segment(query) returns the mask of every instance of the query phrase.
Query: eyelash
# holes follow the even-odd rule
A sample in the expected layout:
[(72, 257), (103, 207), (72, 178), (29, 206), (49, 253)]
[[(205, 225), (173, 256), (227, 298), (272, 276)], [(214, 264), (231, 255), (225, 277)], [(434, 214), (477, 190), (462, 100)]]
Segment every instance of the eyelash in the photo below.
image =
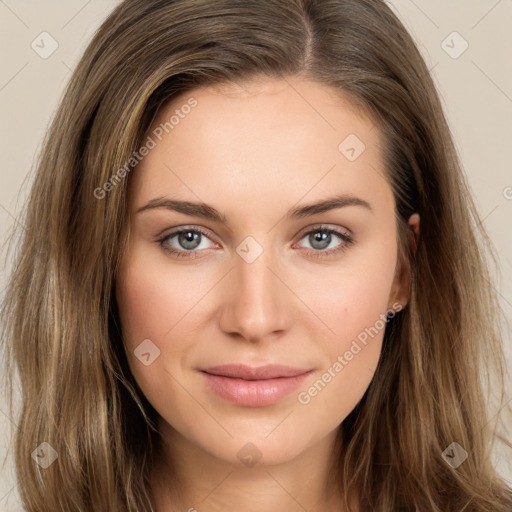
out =
[[(303, 234), (299, 240), (310, 234), (319, 232), (336, 235), (344, 242), (334, 249), (326, 250), (306, 250), (309, 256), (316, 258), (330, 257), (344, 252), (355, 240), (349, 235), (332, 228), (327, 228), (322, 225), (318, 225)], [(186, 232), (190, 232), (199, 233), (209, 239), (208, 233), (198, 227), (190, 228), (186, 227), (174, 231), (157, 240), (157, 241), (164, 251), (178, 258), (189, 258), (193, 259), (197, 257), (191, 255), (201, 251), (190, 250), (186, 251), (178, 250), (165, 245), (166, 242), (180, 234)]]

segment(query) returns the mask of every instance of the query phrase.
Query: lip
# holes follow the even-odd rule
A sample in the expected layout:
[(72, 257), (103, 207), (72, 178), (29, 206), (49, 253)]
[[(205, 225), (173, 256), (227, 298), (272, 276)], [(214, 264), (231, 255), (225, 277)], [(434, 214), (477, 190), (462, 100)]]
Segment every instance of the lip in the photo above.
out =
[(296, 389), (307, 377), (313, 371), (280, 365), (268, 365), (257, 367), (253, 367), (242, 364), (233, 365), (223, 365), (202, 369), (201, 372), (212, 390), (225, 399), (240, 406), (257, 407), (271, 405), (276, 403)]

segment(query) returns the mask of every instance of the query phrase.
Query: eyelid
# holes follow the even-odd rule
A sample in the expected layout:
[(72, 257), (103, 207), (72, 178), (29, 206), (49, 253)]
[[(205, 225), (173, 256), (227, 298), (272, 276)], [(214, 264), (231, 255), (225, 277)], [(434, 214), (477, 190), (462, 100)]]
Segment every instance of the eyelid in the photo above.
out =
[(187, 230), (200, 232), (206, 236), (210, 238), (212, 237), (210, 230), (199, 225), (193, 224), (188, 225), (186, 224), (170, 228), (166, 228), (155, 235), (155, 239), (167, 238), (171, 235), (174, 235)]
[(307, 234), (311, 231), (321, 231), (319, 230), (328, 231), (332, 231), (339, 232), (349, 237), (353, 237), (352, 231), (347, 228), (338, 226), (334, 226), (326, 223), (318, 223), (306, 227), (302, 229), (296, 237), (303, 238), (303, 236)]

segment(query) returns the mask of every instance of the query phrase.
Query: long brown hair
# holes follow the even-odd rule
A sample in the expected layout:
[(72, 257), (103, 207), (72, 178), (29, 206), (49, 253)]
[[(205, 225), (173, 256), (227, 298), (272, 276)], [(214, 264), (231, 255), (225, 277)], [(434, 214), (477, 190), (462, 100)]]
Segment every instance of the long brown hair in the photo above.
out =
[[(46, 138), (23, 219), (20, 243), (2, 310), (7, 361), (6, 384), (12, 384), (17, 369), (21, 386), (21, 405), (15, 433), (14, 454), (20, 494), (27, 511), (154, 511), (148, 478), (157, 445), (156, 415), (130, 374), (123, 350), (114, 293), (116, 270), (126, 242), (127, 189), (138, 151), (159, 108), (177, 95), (197, 87), (269, 77), (298, 76), (331, 86), (368, 113), (385, 135), (385, 162), (396, 205), (397, 230), (403, 259), (408, 258), (412, 269), (411, 302), (388, 323), (378, 369), (365, 395), (339, 429), (335, 475), (340, 488), (358, 495), (365, 511), (510, 511), (512, 495), (491, 464), (490, 454), (496, 435), (486, 403), (486, 390), (499, 390), (496, 408), (503, 407), (504, 364), (500, 336), (501, 315), (485, 255), (495, 256), (468, 190), (433, 81), (410, 35), (384, 0), (125, 0), (113, 11), (94, 36), (74, 72)], [(44, 441), (56, 451), (58, 459), (44, 470), (29, 455)], [(407, 220), (414, 211), (421, 215), (421, 235), (416, 253), (407, 244)], [(455, 441), (468, 452), (468, 458), (455, 469), (442, 454)]]

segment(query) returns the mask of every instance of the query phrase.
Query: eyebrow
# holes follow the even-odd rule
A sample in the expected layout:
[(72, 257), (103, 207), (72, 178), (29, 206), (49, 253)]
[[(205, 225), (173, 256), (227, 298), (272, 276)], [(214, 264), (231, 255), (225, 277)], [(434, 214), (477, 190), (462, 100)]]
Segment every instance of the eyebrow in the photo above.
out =
[[(173, 211), (187, 215), (200, 217), (226, 225), (228, 224), (226, 216), (208, 204), (180, 200), (163, 197), (158, 197), (151, 200), (146, 204), (138, 209), (136, 213), (160, 208), (164, 208)], [(306, 205), (295, 207), (289, 210), (285, 216), (285, 219), (300, 219), (326, 212), (332, 210), (350, 206), (360, 206), (368, 210), (373, 213), (371, 205), (365, 200), (349, 194), (343, 194), (314, 203)]]

